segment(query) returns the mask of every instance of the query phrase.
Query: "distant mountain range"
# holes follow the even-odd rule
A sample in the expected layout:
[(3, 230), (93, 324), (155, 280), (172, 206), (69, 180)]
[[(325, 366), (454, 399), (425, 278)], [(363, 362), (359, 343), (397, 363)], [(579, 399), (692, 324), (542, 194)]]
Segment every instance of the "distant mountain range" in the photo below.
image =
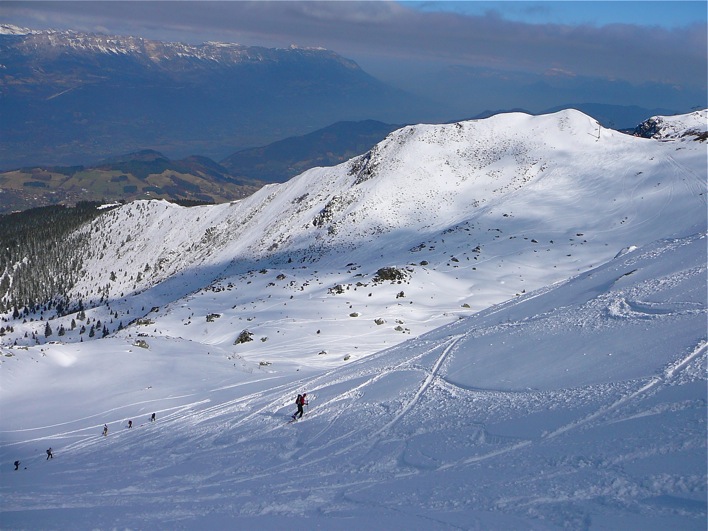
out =
[[(66, 166), (92, 164), (115, 155), (153, 149), (177, 160), (196, 153), (223, 162), (224, 166), (240, 175), (280, 182), (313, 165), (329, 165), (365, 151), (389, 132), (388, 127), (372, 126), (373, 122), (403, 124), (487, 117), (499, 111), (487, 111), (470, 117), (464, 110), (479, 91), (504, 94), (532, 82), (528, 79), (502, 80), (486, 72), (452, 69), (439, 79), (435, 98), (410, 94), (385, 84), (363, 71), (356, 63), (329, 50), (313, 48), (274, 49), (210, 42), (199, 45), (154, 41), (132, 36), (113, 36), (66, 31), (38, 31), (0, 24), (0, 124), (0, 169), (5, 170), (26, 166)], [(676, 114), (672, 110), (589, 103), (556, 106), (541, 113), (573, 107), (595, 117), (605, 126), (620, 129), (633, 127), (650, 116)], [(369, 140), (338, 147), (348, 134), (369, 135)], [(561, 93), (565, 97), (588, 96), (574, 85)], [(260, 160), (263, 147), (288, 138), (286, 145), (274, 145), (267, 150), (268, 162)], [(302, 149), (293, 166), (289, 149)], [(553, 87), (532, 85), (535, 89), (555, 94)], [(348, 133), (345, 125), (331, 126), (340, 122), (357, 122)], [(304, 137), (295, 144), (292, 137)]]
[[(0, 144), (0, 167), (5, 169), (37, 164), (81, 164), (150, 147), (179, 158), (196, 152), (217, 160), (248, 146), (256, 146), (321, 128), (338, 121), (375, 118), (398, 123), (410, 108), (434, 110), (434, 105), (390, 87), (364, 72), (356, 63), (325, 49), (302, 48), (274, 49), (217, 43), (194, 45), (153, 41), (135, 37), (121, 37), (71, 32), (21, 30), (7, 25), (0, 27), (0, 92), (0, 120), (4, 129)], [(417, 119), (424, 119), (425, 112), (416, 112)]]
[(258, 190), (265, 183), (246, 179), (236, 179), (224, 167), (205, 157), (193, 156), (180, 160), (171, 160), (158, 151), (144, 150), (135, 153), (113, 158), (92, 166), (52, 166), (24, 168), (0, 173), (0, 214), (53, 204), (69, 204), (81, 201), (129, 201), (137, 199), (165, 199), (183, 204), (216, 203), (242, 198)]
[[(354, 62), (325, 49), (273, 49), (210, 42), (198, 45), (152, 41), (137, 37), (31, 30), (0, 24), (0, 124), (0, 184), (0, 214), (32, 207), (85, 200), (132, 200), (140, 198), (161, 198), (183, 202), (223, 202), (245, 197), (267, 182), (283, 182), (314, 166), (333, 166), (369, 150), (402, 124), (418, 123), (434, 111), (431, 103), (392, 88), (371, 77)], [(668, 109), (645, 109), (641, 107), (583, 103), (554, 107), (545, 113), (571, 107), (591, 115), (607, 128), (630, 129), (651, 116), (674, 114)], [(485, 118), (508, 110), (483, 112), (471, 118)]]

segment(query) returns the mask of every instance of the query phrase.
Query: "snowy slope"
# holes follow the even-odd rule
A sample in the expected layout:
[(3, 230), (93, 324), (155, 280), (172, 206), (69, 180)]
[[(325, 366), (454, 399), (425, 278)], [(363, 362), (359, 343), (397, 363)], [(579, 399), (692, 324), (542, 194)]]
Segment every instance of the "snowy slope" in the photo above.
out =
[[(231, 370), (199, 347), (177, 341), (158, 341), (149, 352), (128, 351), (118, 339), (103, 340), (100, 352), (88, 344), (57, 346), (12, 360), (14, 380), (3, 379), (2, 516), (5, 528), (219, 528), (235, 525), (263, 529), (322, 527), (328, 529), (541, 529), (582, 528), (703, 529), (706, 515), (706, 437), (705, 237), (698, 236), (648, 245), (558, 286), (519, 298), (329, 373), (310, 366), (295, 376)], [(312, 397), (304, 420), (286, 425), (294, 395), (305, 388)], [(13, 472), (9, 464), (16, 457), (28, 468)], [(48, 463), (41, 453), (52, 445), (56, 457)], [(109, 437), (99, 435), (103, 421), (110, 425)], [(147, 422), (150, 412), (157, 411), (157, 423)], [(125, 427), (128, 417), (137, 421), (133, 430)]]
[[(370, 153), (337, 167), (316, 169), (234, 204), (187, 209), (160, 202), (139, 202), (116, 209), (91, 226), (93, 252), (75, 296), (108, 302), (85, 312), (92, 323), (99, 319), (114, 333), (100, 341), (68, 329), (72, 315), (49, 321), (68, 327), (60, 343), (40, 335), (44, 321), (13, 322), (14, 332), (3, 337), (0, 389), (0, 520), (3, 528), (224, 528), (238, 525), (245, 528), (408, 529), (704, 528), (706, 515), (706, 260), (705, 145), (681, 134), (669, 141), (630, 137), (602, 128), (582, 113), (568, 111), (541, 117), (513, 114), (443, 126), (419, 125), (394, 132)], [(296, 394), (304, 389), (312, 396), (306, 418), (286, 425)], [(401, 282), (375, 281), (378, 268), (397, 266), (407, 275)], [(254, 334), (251, 343), (233, 344), (244, 329)], [(689, 129), (706, 116), (682, 117)], [(43, 451), (51, 445), (57, 457), (47, 463)], [(24, 332), (39, 333), (37, 346)], [(110, 436), (99, 435), (105, 422)]]

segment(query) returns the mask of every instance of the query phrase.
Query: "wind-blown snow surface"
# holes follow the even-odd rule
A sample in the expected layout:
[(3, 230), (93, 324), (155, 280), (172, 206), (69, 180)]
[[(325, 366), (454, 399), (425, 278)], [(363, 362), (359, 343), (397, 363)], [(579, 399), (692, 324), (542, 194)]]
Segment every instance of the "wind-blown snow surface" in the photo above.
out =
[[(15, 322), (2, 350), (0, 398), (0, 523), (3, 528), (144, 528), (507, 529), (704, 529), (706, 516), (706, 332), (705, 145), (678, 134), (668, 141), (633, 138), (600, 128), (588, 116), (569, 111), (543, 117), (512, 115), (446, 126), (417, 126), (395, 132), (371, 153), (335, 168), (316, 169), (237, 204), (185, 209), (162, 203), (128, 204), (93, 226), (96, 252), (76, 296), (103, 295), (111, 303), (86, 313), (113, 326), (138, 317), (142, 320), (98, 341), (69, 330), (61, 342), (22, 347), (25, 331), (43, 331), (45, 322)], [(408, 279), (400, 283), (374, 282), (375, 271), (382, 266), (408, 267)], [(312, 397), (304, 420), (286, 424), (296, 394), (304, 390)], [(242, 330), (253, 333), (252, 343), (232, 344)], [(43, 451), (51, 445), (56, 457), (47, 463)]]

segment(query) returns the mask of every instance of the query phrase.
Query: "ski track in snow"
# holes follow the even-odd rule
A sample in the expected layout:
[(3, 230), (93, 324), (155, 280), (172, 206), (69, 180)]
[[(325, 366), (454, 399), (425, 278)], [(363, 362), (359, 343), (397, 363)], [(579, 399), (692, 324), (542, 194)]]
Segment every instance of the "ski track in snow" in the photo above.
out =
[(419, 388), (415, 394), (393, 418), (390, 422), (380, 429), (372, 434), (372, 437), (378, 437), (390, 429), (394, 425), (415, 406), (422, 394), (426, 391), (437, 376), (440, 368), (451, 351), (463, 336), (457, 336), (449, 339), (449, 345), (443, 347), (443, 351)]
[(638, 389), (623, 396), (613, 403), (600, 409), (588, 416), (544, 435), (543, 438), (548, 439), (554, 438), (570, 430), (576, 429), (605, 415), (659, 385), (665, 385), (679, 370), (687, 365), (694, 359), (706, 351), (706, 344), (702, 343), (686, 356), (680, 359), (662, 374), (653, 377)]

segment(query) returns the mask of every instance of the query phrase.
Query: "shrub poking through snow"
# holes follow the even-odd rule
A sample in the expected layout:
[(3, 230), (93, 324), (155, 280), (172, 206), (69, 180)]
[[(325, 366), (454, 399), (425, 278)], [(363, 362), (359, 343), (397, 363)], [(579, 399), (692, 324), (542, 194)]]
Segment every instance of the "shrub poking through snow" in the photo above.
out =
[(253, 333), (250, 332), (246, 330), (243, 330), (236, 339), (234, 343), (235, 345), (253, 341)]
[(381, 283), (386, 281), (395, 282), (400, 282), (407, 279), (409, 275), (407, 271), (398, 268), (392, 267), (383, 267), (378, 270), (373, 280), (376, 283)]

